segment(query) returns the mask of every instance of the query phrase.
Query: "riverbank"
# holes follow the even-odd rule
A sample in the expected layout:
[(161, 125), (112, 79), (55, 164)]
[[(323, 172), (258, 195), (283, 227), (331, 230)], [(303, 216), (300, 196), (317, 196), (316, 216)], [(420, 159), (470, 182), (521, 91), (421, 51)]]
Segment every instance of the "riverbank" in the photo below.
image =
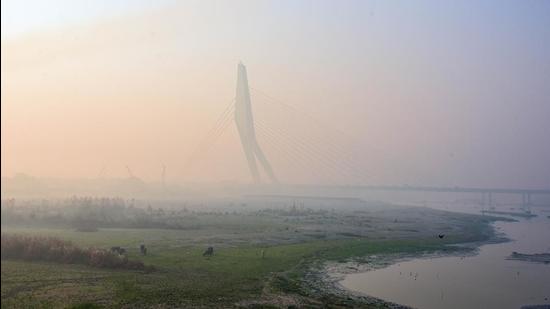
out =
[(525, 218), (532, 218), (537, 217), (537, 215), (529, 212), (514, 212), (506, 211), (486, 210), (482, 210), (481, 212), (482, 214), (499, 215), (503, 215), (516, 217)]
[(338, 283), (340, 288), (368, 295), (417, 308), (435, 309), (444, 308), (452, 309), (471, 308), (492, 308), (515, 309), (525, 305), (540, 304), (550, 305), (550, 280), (550, 268), (546, 264), (508, 258), (514, 251), (533, 256), (541, 252), (548, 252), (548, 241), (540, 235), (548, 235), (550, 226), (546, 220), (540, 217), (532, 219), (519, 219), (515, 222), (496, 222), (492, 224), (496, 232), (504, 234), (513, 241), (493, 243), (496, 241), (480, 243), (478, 248), (473, 250), (474, 254), (460, 253), (456, 254), (414, 255), (410, 258), (399, 256), (380, 267), (375, 266), (382, 263), (371, 262), (375, 267), (362, 269), (357, 271), (369, 270), (364, 272), (358, 272), (351, 269), (344, 269), (345, 274)]
[(507, 258), (510, 260), (517, 260), (531, 262), (537, 263), (550, 264), (550, 253), (527, 254), (517, 253), (519, 252), (514, 252)]
[[(2, 260), (2, 307), (40, 307), (65, 308), (84, 303), (110, 308), (149, 307), (160, 304), (167, 308), (192, 307), (196, 308), (273, 307), (279, 308), (296, 307), (344, 306), (366, 308), (404, 308), (398, 305), (366, 297), (347, 294), (330, 286), (318, 286), (319, 276), (325, 263), (360, 261), (367, 262), (366, 257), (446, 251), (467, 250), (450, 244), (486, 240), (494, 234), (489, 224), (498, 218), (487, 216), (461, 214), (424, 208), (370, 208), (366, 205), (361, 210), (317, 211), (289, 211), (264, 210), (248, 213), (223, 215), (217, 214), (194, 214), (194, 224), (184, 229), (150, 229), (100, 228), (95, 232), (80, 232), (75, 230), (43, 227), (2, 226), (2, 232), (26, 235), (52, 236), (71, 241), (85, 247), (108, 248), (115, 246), (126, 248), (128, 257), (155, 267), (158, 271), (151, 273), (94, 269), (79, 265), (9, 260)], [(147, 256), (140, 255), (139, 246), (144, 241), (148, 246)], [(215, 248), (212, 256), (204, 257), (203, 252), (208, 247)]]
[[(380, 253), (357, 257), (352, 257), (344, 261), (318, 261), (312, 264), (304, 276), (304, 285), (311, 294), (323, 298), (344, 301), (353, 307), (378, 308), (412, 308), (405, 305), (395, 303), (369, 295), (346, 289), (341, 283), (348, 274), (362, 273), (388, 267), (392, 265), (416, 259), (427, 259), (456, 256), (462, 259), (469, 256), (476, 256), (481, 245), (501, 243), (511, 241), (505, 235), (495, 230), (492, 224), (483, 233), (479, 233), (475, 241), (439, 244), (439, 246), (422, 250), (415, 250), (405, 246), (392, 253)], [(499, 219), (503, 221), (515, 221), (503, 218)]]

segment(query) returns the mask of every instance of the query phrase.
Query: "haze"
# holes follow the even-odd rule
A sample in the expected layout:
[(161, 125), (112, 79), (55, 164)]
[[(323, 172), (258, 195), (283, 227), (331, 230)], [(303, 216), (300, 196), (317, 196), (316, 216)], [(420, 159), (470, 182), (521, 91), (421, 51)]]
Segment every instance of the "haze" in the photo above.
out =
[[(126, 166), (145, 181), (158, 181), (164, 163), (168, 182), (251, 181), (234, 123), (189, 170), (185, 164), (235, 94), (238, 61), (246, 63), (250, 86), (308, 115), (287, 129), (307, 140), (322, 141), (326, 132), (311, 125), (313, 119), (339, 131), (346, 139), (336, 139), (336, 145), (322, 144), (323, 149), (337, 148), (350, 153), (351, 164), (367, 176), (363, 183), (499, 187), (546, 188), (550, 183), (550, 101), (550, 1), (337, 1), (159, 1), (48, 1), (2, 1), (2, 177), (10, 177), (18, 173), (50, 178), (127, 177)], [(275, 153), (276, 147), (258, 137), (282, 182), (290, 183), (358, 183), (344, 174), (334, 179), (324, 176), (322, 164), (315, 173), (306, 167), (298, 170)], [(285, 114), (272, 112), (252, 97), (253, 112), (275, 126), (285, 126)]]

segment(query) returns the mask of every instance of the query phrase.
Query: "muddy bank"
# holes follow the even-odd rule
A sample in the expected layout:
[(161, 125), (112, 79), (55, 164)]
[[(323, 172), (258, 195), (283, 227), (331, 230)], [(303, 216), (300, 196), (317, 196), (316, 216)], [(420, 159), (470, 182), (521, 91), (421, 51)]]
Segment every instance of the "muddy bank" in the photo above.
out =
[(524, 254), (516, 252), (514, 252), (506, 259), (513, 260), (517, 260), (529, 262), (548, 264), (550, 264), (550, 253), (528, 254)]
[(487, 244), (500, 243), (510, 241), (505, 235), (496, 231), (493, 226), (493, 235), (487, 239), (473, 242), (446, 245), (442, 250), (418, 252), (401, 252), (389, 254), (375, 254), (359, 257), (349, 258), (346, 262), (338, 261), (319, 261), (311, 266), (305, 276), (303, 285), (314, 295), (321, 297), (331, 297), (349, 300), (354, 307), (371, 306), (385, 308), (411, 308), (411, 307), (394, 303), (372, 296), (345, 288), (341, 283), (347, 275), (355, 273), (361, 273), (388, 267), (392, 265), (416, 259), (431, 259), (454, 256), (463, 258), (471, 256), (477, 255), (481, 245)]

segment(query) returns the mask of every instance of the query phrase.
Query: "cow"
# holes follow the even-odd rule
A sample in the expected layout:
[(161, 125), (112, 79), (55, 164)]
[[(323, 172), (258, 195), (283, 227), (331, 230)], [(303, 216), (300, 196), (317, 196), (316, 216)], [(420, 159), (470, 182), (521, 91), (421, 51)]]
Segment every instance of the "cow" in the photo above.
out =
[(206, 251), (203, 254), (203, 256), (212, 256), (214, 252), (214, 251), (213, 247), (208, 247)]
[(118, 253), (120, 255), (125, 255), (126, 253), (126, 249), (123, 248), (119, 246), (115, 246), (110, 248), (111, 252)]

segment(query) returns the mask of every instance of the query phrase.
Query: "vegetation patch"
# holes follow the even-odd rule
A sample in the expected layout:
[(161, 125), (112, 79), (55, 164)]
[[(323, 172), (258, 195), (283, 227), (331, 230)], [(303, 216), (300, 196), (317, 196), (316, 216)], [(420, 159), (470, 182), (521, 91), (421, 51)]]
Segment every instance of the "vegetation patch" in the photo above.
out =
[[(364, 205), (364, 211), (320, 209), (301, 207), (262, 209), (242, 209), (225, 212), (180, 209), (140, 208), (132, 206), (110, 207), (99, 200), (81, 199), (65, 207), (51, 203), (43, 207), (31, 201), (16, 207), (2, 207), (2, 221), (7, 213), (17, 221), (2, 222), (2, 308), (69, 308), (73, 306), (97, 305), (106, 308), (271, 308), (320, 308), (360, 307), (365, 308), (386, 308), (385, 304), (353, 298), (326, 289), (318, 283), (321, 277), (317, 273), (326, 262), (353, 262), (370, 264), (372, 255), (411, 254), (462, 249), (448, 244), (482, 241), (492, 238), (494, 234), (490, 224), (496, 217), (453, 213), (422, 208), (376, 208)], [(153, 266), (157, 271), (118, 271), (126, 267), (117, 267), (126, 257)], [(98, 227), (96, 232), (77, 232), (76, 227)], [(26, 241), (11, 243), (11, 249), (6, 250), (8, 237)], [(113, 247), (126, 249), (123, 255), (112, 252)], [(85, 252), (98, 251), (92, 266), (91, 254)], [(140, 245), (147, 245), (147, 254), (140, 251)], [(75, 252), (76, 258), (58, 252)], [(156, 224), (144, 224), (143, 218)], [(211, 247), (211, 254), (203, 254)], [(158, 228), (167, 224), (171, 228)]]
[(2, 233), (1, 238), (1, 259), (21, 259), (29, 261), (44, 261), (69, 264), (82, 264), (101, 268), (124, 269), (152, 271), (153, 267), (144, 265), (142, 261), (135, 261), (129, 260), (125, 255), (121, 255), (114, 252), (103, 249), (91, 248), (81, 248), (68, 241), (53, 237), (28, 236), (22, 235)]

